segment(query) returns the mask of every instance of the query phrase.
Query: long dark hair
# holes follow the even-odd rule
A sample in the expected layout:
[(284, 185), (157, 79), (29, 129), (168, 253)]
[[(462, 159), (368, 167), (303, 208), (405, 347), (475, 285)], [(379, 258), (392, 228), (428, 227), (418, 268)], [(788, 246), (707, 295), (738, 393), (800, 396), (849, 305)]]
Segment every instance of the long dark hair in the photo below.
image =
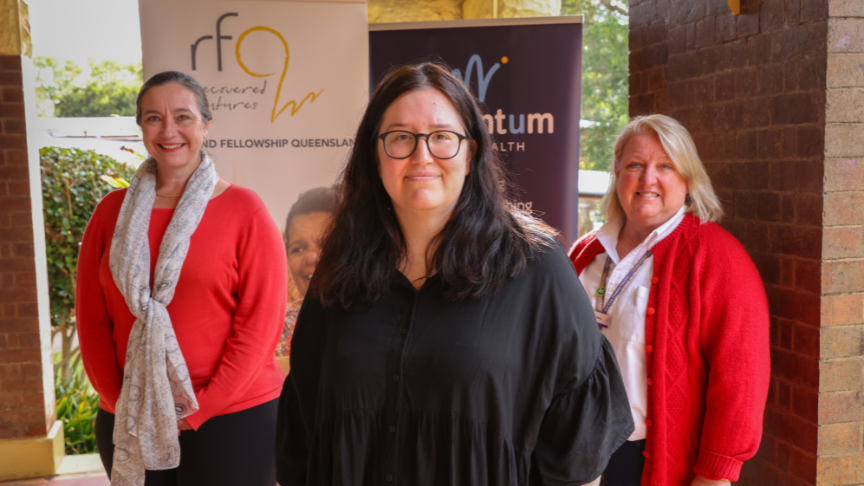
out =
[(532, 250), (549, 245), (552, 230), (528, 214), (519, 210), (508, 200), (509, 182), (482, 117), (482, 113), (474, 97), (461, 81), (444, 66), (432, 62), (394, 68), (382, 80), (373, 93), (357, 132), (352, 152), (337, 186), (340, 196), (331, 231), (325, 240), (311, 290), (326, 306), (337, 305), (345, 308), (366, 306), (388, 291), (398, 271), (397, 266), (407, 252), (402, 232), (388, 195), (378, 175), (377, 137), (385, 110), (401, 95), (411, 91), (435, 89), (447, 96), (459, 113), (468, 135), (475, 145), (468, 175), (451, 217), (428, 248), (435, 249), (426, 263), (436, 269), (445, 284), (445, 301), (478, 298), (501, 287), (507, 279), (518, 277), (523, 273)]

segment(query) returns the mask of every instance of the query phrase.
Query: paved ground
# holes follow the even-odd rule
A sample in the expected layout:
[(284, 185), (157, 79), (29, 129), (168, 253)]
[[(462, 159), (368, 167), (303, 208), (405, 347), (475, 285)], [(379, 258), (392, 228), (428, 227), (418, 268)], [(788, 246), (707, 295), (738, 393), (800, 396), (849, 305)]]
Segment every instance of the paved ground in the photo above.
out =
[(97, 454), (87, 454), (89, 455), (66, 456), (61, 464), (57, 475), (52, 477), (9, 481), (0, 481), (0, 486), (110, 486), (110, 481), (105, 472)]

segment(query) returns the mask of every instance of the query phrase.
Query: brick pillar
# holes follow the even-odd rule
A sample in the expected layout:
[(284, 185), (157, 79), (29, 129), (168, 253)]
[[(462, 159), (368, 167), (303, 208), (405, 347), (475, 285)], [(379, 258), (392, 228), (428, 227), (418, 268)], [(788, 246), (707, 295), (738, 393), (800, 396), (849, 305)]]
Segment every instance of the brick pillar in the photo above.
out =
[[(761, 446), (756, 458), (746, 463), (739, 484), (758, 486), (792, 486), (864, 483), (864, 461), (859, 420), (864, 420), (860, 355), (864, 354), (864, 294), (849, 294), (864, 290), (864, 262), (849, 259), (864, 257), (864, 162), (844, 157), (864, 155), (864, 131), (843, 127), (828, 123), (826, 143), (826, 72), (831, 87), (835, 54), (828, 52), (829, 41), (845, 49), (861, 49), (864, 29), (856, 20), (829, 19), (828, 0), (743, 0), (741, 15), (732, 15), (726, 0), (630, 0), (630, 115), (662, 113), (675, 117), (690, 130), (727, 214), (722, 224), (744, 244), (762, 274), (770, 304), (772, 375)], [(843, 470), (852, 456), (861, 474), (853, 479), (827, 479), (826, 471)], [(835, 68), (864, 86), (864, 57), (846, 59), (857, 63), (857, 74), (839, 66)], [(862, 14), (862, 0), (831, 0), (835, 3)], [(844, 106), (846, 116), (861, 118), (862, 99), (858, 93), (857, 105)], [(840, 90), (830, 96), (854, 96)]]
[(0, 0), (0, 128), (0, 480), (53, 474), (63, 453), (62, 428), (55, 418), (53, 368), (51, 359), (49, 310), (38, 152), (27, 140), (27, 119), (35, 116), (34, 75), (30, 52), (26, 4), (19, 0)]
[(862, 430), (864, 426), (864, 398), (862, 394), (862, 357), (864, 351), (864, 233), (864, 1), (830, 1), (827, 47), (825, 158), (822, 283), (822, 329), (819, 416), (818, 485), (847, 485), (864, 483), (864, 451), (862, 447)]

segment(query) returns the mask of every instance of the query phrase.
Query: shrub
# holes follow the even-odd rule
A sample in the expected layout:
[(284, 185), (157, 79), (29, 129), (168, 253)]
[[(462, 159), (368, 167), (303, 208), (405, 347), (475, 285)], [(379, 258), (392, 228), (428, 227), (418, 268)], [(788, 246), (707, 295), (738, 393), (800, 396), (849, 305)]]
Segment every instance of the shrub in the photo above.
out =
[(71, 370), (76, 367), (80, 356), (78, 347), (73, 345), (75, 333), (75, 277), (79, 246), (86, 226), (98, 202), (111, 188), (101, 177), (107, 175), (113, 178), (131, 179), (135, 169), (108, 157), (86, 150), (47, 147), (40, 150), (40, 160), (42, 172), (42, 189), (48, 269), (52, 342), (58, 334), (62, 337), (61, 357), (57, 365), (61, 378), (65, 380), (71, 379)]
[(83, 366), (79, 365), (72, 370), (69, 379), (62, 379), (60, 368), (55, 375), (56, 410), (57, 419), (62, 421), (64, 425), (65, 451), (67, 455), (93, 453), (97, 452), (95, 437), (95, 421), (98, 408), (99, 397), (88, 381), (83, 371)]

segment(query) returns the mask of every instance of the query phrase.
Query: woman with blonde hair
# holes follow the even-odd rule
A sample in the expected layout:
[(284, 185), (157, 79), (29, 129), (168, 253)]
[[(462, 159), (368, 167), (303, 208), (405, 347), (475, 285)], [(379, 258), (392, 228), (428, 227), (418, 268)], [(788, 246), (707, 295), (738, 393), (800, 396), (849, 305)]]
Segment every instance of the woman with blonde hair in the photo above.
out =
[(769, 381), (769, 324), (767, 300), (759, 273), (742, 245), (717, 223), (724, 213), (688, 132), (679, 122), (665, 115), (635, 117), (622, 131), (615, 144), (611, 183), (601, 207), (608, 223), (576, 242), (569, 255), (591, 300), (599, 328), (612, 344), (621, 369), (636, 429), (627, 441), (613, 455), (603, 475), (605, 486), (658, 485), (722, 486), (738, 479), (742, 463), (758, 450)]

